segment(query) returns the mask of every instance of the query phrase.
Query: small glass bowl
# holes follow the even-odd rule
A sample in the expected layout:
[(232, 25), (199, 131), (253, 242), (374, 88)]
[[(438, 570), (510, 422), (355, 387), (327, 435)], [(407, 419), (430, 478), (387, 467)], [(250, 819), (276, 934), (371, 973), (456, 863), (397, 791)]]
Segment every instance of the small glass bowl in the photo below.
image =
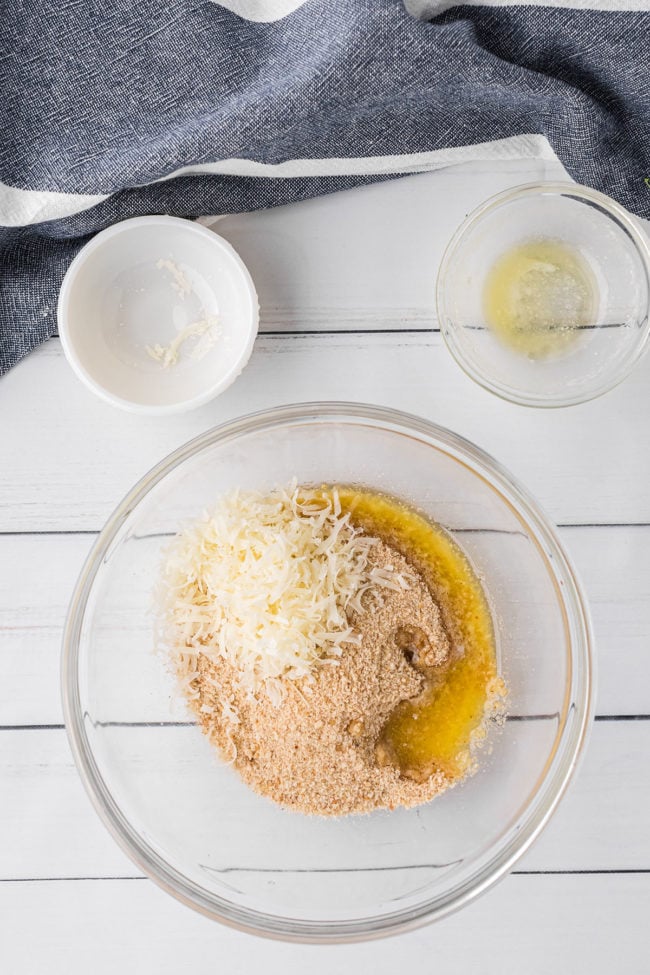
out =
[[(486, 454), (453, 433), (414, 416), (360, 404), (318, 403), (279, 408), (226, 423), (179, 449), (148, 474), (123, 500), (98, 538), (79, 579), (65, 628), (62, 667), (64, 712), (74, 758), (95, 807), (118, 842), (145, 873), (186, 905), (242, 930), (297, 941), (331, 942), (359, 940), (404, 930), (444, 916), (470, 902), (511, 869), (549, 819), (564, 792), (584, 745), (593, 706), (592, 639), (587, 609), (575, 575), (552, 526), (524, 490)], [(470, 559), (484, 585), (493, 613), (501, 673), (509, 686), (508, 720), (490, 735), (477, 774), (433, 801), (414, 809), (332, 819), (291, 813), (252, 792), (218, 756), (183, 705), (153, 648), (151, 601), (165, 547), (182, 522), (210, 506), (219, 493), (235, 488), (264, 490), (294, 478), (303, 483), (333, 482), (363, 485), (401, 498), (447, 528)]]
[[(495, 195), (470, 214), (453, 236), (443, 257), (437, 281), (437, 309), (441, 330), (450, 352), (467, 375), (480, 385), (507, 400), (526, 406), (557, 407), (578, 404), (606, 393), (625, 378), (642, 355), (648, 339), (650, 295), (650, 247), (638, 223), (622, 206), (600, 193), (570, 182), (550, 182), (524, 185)], [(486, 278), (498, 257), (517, 245), (541, 239), (560, 241), (580, 254), (595, 280), (596, 302), (593, 320), (576, 330), (575, 340), (553, 357), (532, 359), (506, 346), (487, 323), (483, 303)]]

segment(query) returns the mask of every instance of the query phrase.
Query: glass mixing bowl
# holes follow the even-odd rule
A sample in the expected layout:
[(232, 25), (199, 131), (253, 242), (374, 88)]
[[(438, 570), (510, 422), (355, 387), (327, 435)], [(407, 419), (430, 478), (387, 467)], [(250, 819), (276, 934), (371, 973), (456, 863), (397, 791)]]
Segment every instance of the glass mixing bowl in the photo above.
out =
[[(437, 310), (440, 327), (447, 346), (462, 369), (480, 385), (503, 398), (526, 406), (549, 407), (569, 406), (595, 398), (613, 388), (627, 376), (646, 348), (650, 326), (650, 248), (638, 222), (619, 204), (599, 192), (568, 182), (548, 182), (521, 186), (497, 194), (468, 216), (450, 241), (441, 263), (437, 283)], [(580, 257), (592, 282), (593, 304), (588, 321), (573, 330), (572, 340), (547, 358), (530, 358), (505, 344), (487, 323), (484, 305), (485, 282), (497, 259), (517, 246), (545, 239), (560, 242)]]
[[(189, 906), (245, 931), (302, 941), (357, 940), (400, 931), (443, 916), (473, 900), (509, 870), (545, 825), (565, 790), (585, 741), (593, 700), (592, 640), (587, 610), (574, 573), (550, 523), (516, 482), (483, 452), (453, 433), (413, 416), (370, 406), (320, 403), (279, 408), (227, 423), (190, 442), (157, 466), (123, 500), (100, 535), (84, 567), (71, 603), (63, 645), (63, 693), (66, 724), (79, 772), (99, 814), (124, 850), (152, 879)], [(304, 483), (353, 483), (401, 497), (447, 528), (469, 556), (486, 589), (494, 616), (501, 672), (509, 685), (508, 720), (491, 734), (476, 775), (421, 808), (334, 819), (309, 817), (286, 811), (249, 790), (230, 767), (222, 763), (177, 696), (161, 661), (152, 651), (152, 595), (164, 545), (185, 518), (197, 516), (221, 492), (238, 487), (264, 490), (295, 478)]]

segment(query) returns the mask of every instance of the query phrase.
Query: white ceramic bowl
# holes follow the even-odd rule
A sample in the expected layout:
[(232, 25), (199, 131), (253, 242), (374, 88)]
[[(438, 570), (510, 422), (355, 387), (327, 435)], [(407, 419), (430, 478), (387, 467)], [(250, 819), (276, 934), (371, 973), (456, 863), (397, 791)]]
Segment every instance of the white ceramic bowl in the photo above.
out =
[[(258, 327), (258, 302), (254, 285), (245, 265), (229, 243), (197, 223), (169, 216), (150, 216), (126, 220), (97, 234), (73, 260), (63, 280), (58, 303), (58, 328), (65, 355), (79, 378), (102, 399), (129, 411), (150, 414), (168, 414), (196, 408), (225, 390), (241, 372), (250, 357)], [(174, 364), (166, 365), (152, 356), (154, 348), (169, 349), (175, 338), (197, 322), (200, 326), (179, 346)]]

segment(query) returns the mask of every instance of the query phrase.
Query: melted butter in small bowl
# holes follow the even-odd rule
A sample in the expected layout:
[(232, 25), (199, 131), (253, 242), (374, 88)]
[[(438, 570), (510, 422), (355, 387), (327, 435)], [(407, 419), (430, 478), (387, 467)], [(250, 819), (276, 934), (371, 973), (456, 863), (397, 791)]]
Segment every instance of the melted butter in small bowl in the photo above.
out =
[(559, 239), (543, 238), (518, 244), (501, 254), (488, 272), (483, 291), (484, 313), (488, 324), (501, 341), (514, 350), (535, 359), (561, 354), (570, 349), (578, 338), (580, 329), (595, 323), (598, 305), (598, 287), (594, 274), (579, 251)]
[(437, 312), (441, 331), (450, 351), (465, 373), (481, 386), (507, 400), (527, 406), (560, 407), (585, 402), (610, 390), (628, 374), (645, 350), (650, 332), (650, 247), (641, 229), (620, 204), (595, 191), (569, 182), (542, 182), (509, 189), (486, 201), (469, 215), (453, 236), (441, 261), (437, 284)]

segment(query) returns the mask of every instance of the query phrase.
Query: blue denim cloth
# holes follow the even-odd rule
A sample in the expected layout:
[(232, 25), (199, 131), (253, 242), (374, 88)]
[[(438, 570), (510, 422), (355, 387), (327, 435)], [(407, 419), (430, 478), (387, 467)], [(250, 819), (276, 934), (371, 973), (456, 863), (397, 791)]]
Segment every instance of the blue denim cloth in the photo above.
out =
[(270, 23), (249, 22), (209, 0), (82, 0), (16, 0), (5, 5), (0, 23), (0, 183), (21, 189), (104, 195), (108, 198), (72, 216), (8, 228), (0, 193), (0, 374), (55, 330), (55, 304), (60, 281), (71, 258), (91, 234), (122, 218), (148, 213), (171, 213), (183, 216), (242, 211), (294, 201), (380, 178), (376, 175), (286, 178), (227, 175), (187, 175), (156, 183), (184, 165), (240, 158), (268, 163), (311, 158), (384, 156), (471, 145), (525, 133), (544, 134), (574, 179), (608, 193), (636, 213), (650, 217), (650, 14), (537, 6), (456, 6), (426, 21), (411, 16), (401, 0), (310, 0), (283, 19)]

